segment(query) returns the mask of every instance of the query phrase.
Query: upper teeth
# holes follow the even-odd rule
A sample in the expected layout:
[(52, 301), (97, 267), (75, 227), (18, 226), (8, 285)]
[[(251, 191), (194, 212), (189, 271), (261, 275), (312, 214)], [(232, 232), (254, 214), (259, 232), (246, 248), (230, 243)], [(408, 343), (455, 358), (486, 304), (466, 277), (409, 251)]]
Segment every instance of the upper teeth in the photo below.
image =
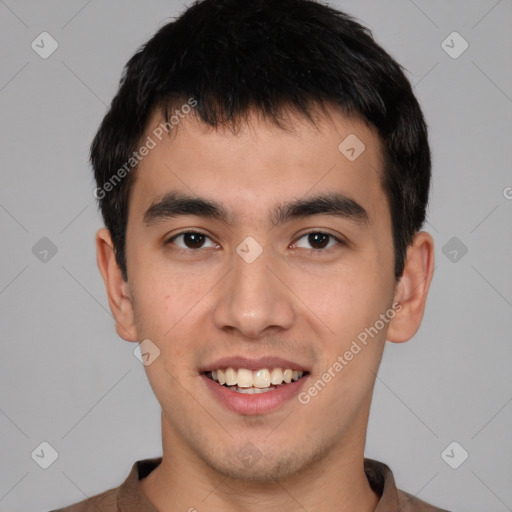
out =
[(222, 384), (244, 388), (256, 387), (261, 389), (270, 387), (272, 385), (279, 385), (284, 382), (289, 383), (292, 381), (296, 381), (303, 376), (303, 371), (288, 369), (275, 368), (271, 369), (262, 369), (255, 371), (243, 368), (237, 369), (230, 367), (226, 369), (219, 369), (211, 372), (212, 379)]

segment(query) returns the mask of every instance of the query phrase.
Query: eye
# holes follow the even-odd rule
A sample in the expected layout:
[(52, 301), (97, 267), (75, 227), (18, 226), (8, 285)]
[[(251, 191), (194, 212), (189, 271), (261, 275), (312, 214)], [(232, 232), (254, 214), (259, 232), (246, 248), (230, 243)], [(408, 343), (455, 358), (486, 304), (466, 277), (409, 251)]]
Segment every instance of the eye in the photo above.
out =
[[(206, 235), (200, 232), (192, 231), (186, 231), (173, 236), (168, 241), (167, 239), (166, 245), (172, 243), (181, 249), (188, 250), (200, 249), (204, 247), (205, 240), (210, 240), (212, 244), (208, 247), (216, 247), (216, 244), (212, 242), (210, 238)], [(176, 241), (181, 239), (181, 244), (176, 243)]]
[[(306, 239), (306, 243), (313, 247), (312, 250), (316, 251), (328, 248), (330, 248), (338, 243), (344, 245), (343, 241), (331, 234), (322, 232), (310, 232), (302, 235), (294, 245), (301, 248), (310, 249), (311, 247), (304, 246), (299, 244), (300, 240)], [(332, 243), (329, 246), (329, 242), (334, 242)]]

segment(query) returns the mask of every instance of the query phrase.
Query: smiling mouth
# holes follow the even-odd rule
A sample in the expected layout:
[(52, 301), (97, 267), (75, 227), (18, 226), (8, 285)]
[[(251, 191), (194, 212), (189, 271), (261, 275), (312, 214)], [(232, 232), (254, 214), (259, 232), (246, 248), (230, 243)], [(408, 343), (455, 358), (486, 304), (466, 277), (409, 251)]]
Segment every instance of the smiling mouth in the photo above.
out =
[(309, 372), (294, 370), (287, 368), (265, 368), (255, 371), (244, 368), (237, 368), (228, 367), (228, 368), (209, 371), (205, 372), (204, 375), (229, 390), (244, 394), (252, 394), (265, 393), (299, 380), (305, 377)]

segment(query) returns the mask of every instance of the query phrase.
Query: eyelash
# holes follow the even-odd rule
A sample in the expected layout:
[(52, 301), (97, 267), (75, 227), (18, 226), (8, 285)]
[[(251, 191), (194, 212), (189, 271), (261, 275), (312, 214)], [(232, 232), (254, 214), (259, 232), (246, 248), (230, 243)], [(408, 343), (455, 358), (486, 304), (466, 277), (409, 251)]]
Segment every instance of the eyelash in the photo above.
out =
[[(314, 234), (318, 234), (325, 235), (336, 241), (340, 246), (346, 246), (346, 242), (330, 233), (325, 232), (321, 231), (317, 231), (313, 230), (302, 234), (297, 240), (297, 241), (309, 235)], [(183, 235), (190, 234), (195, 234), (202, 235), (211, 240), (209, 236), (202, 232), (198, 231), (193, 231), (189, 230), (187, 231), (183, 231), (179, 233), (174, 235), (164, 243), (169, 246), (174, 240)], [(332, 249), (336, 249), (336, 246), (332, 246), (325, 249), (305, 249), (312, 253), (330, 253)], [(192, 249), (188, 248), (186, 249), (180, 248), (172, 249), (179, 253), (185, 253), (196, 252), (203, 248), (201, 247), (197, 249)]]

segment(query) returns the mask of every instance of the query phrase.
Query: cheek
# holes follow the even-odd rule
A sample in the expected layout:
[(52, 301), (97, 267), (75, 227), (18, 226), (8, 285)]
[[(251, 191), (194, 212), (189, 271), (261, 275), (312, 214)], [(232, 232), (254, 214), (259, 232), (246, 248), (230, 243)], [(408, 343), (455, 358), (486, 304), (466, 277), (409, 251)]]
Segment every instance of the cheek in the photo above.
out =
[(185, 371), (191, 371), (190, 359), (197, 351), (211, 327), (205, 321), (211, 308), (211, 294), (207, 294), (218, 280), (210, 271), (209, 275), (190, 271), (185, 272), (173, 270), (160, 266), (142, 265), (134, 280), (136, 285), (135, 294), (136, 300), (134, 305), (137, 321), (137, 328), (141, 338), (150, 338), (160, 349), (159, 361), (173, 374), (181, 374)]
[(374, 263), (357, 267), (348, 267), (329, 274), (323, 275), (321, 279), (310, 278), (302, 283), (299, 293), (313, 313), (319, 317), (341, 342), (345, 342), (353, 338), (363, 329), (372, 325), (387, 308), (387, 298), (390, 292), (389, 284), (383, 282), (382, 274)]
[(145, 263), (137, 264), (137, 271), (133, 273), (135, 293), (140, 320), (162, 335), (162, 330), (171, 328), (176, 324), (192, 309), (197, 305), (205, 293), (204, 289), (208, 287), (208, 282), (192, 272), (177, 271), (169, 266), (148, 263), (149, 257)]

